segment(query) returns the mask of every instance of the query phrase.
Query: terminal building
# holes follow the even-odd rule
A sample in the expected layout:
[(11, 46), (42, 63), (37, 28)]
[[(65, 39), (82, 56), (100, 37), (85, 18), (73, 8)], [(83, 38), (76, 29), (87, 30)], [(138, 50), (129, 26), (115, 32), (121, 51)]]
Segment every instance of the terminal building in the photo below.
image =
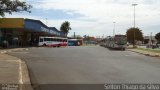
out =
[(33, 46), (37, 46), (39, 39), (40, 36), (52, 36), (61, 37), (65, 37), (65, 34), (62, 32), (58, 30), (54, 27), (49, 27), (47, 26), (39, 20), (28, 19), (20, 18), (1, 18), (0, 21), (0, 46), (3, 46), (4, 41), (8, 43), (8, 47), (18, 47)]

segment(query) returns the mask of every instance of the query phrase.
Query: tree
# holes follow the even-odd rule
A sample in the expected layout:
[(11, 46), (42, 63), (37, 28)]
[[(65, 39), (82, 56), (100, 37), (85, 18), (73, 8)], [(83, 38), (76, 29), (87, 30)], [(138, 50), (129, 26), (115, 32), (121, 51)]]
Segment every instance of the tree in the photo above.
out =
[(160, 42), (160, 32), (156, 34), (155, 37), (159, 44)]
[(79, 35), (73, 35), (72, 37), (76, 39), (82, 39), (83, 37)]
[(63, 22), (60, 28), (60, 29), (63, 33), (64, 31), (66, 38), (69, 32), (70, 29), (71, 31), (70, 22), (66, 21), (64, 22)]
[[(134, 40), (135, 41), (143, 41), (143, 35), (142, 30), (141, 30), (138, 28), (136, 28), (132, 27), (128, 29), (126, 33), (127, 34), (127, 38), (128, 42), (133, 44), (134, 46), (135, 44)], [(134, 34), (135, 34), (135, 35), (134, 36)]]
[(18, 0), (0, 0), (0, 16), (3, 17), (5, 16), (5, 12), (6, 13), (12, 14), (12, 12), (17, 12), (26, 11), (30, 13), (31, 13), (30, 9), (32, 8), (32, 6), (25, 3), (27, 2), (23, 2)]

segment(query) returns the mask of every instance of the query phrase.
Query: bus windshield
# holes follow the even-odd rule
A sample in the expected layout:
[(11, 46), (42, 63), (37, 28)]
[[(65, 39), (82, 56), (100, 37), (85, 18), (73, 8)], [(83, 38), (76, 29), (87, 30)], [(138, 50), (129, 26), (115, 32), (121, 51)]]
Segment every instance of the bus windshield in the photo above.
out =
[(127, 38), (125, 37), (117, 37), (116, 39), (116, 43), (119, 45), (123, 45), (127, 43)]

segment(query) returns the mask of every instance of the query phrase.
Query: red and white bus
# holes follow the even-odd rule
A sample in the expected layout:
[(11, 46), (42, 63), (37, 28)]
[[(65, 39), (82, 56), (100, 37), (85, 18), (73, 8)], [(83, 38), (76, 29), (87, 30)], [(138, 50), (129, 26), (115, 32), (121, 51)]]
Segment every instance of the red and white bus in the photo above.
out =
[(68, 45), (67, 40), (67, 38), (55, 37), (45, 37), (41, 36), (40, 38), (39, 36), (39, 41), (38, 45), (40, 46), (44, 46), (55, 47), (67, 46)]

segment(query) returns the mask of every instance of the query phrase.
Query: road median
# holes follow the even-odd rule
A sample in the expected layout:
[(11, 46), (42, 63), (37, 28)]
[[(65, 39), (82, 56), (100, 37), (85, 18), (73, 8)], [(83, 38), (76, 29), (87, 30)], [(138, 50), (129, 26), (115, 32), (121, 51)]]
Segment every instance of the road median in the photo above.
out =
[(160, 50), (158, 49), (147, 49), (139, 48), (135, 48), (133, 49), (127, 49), (130, 51), (142, 54), (147, 56), (156, 57), (160, 57)]

